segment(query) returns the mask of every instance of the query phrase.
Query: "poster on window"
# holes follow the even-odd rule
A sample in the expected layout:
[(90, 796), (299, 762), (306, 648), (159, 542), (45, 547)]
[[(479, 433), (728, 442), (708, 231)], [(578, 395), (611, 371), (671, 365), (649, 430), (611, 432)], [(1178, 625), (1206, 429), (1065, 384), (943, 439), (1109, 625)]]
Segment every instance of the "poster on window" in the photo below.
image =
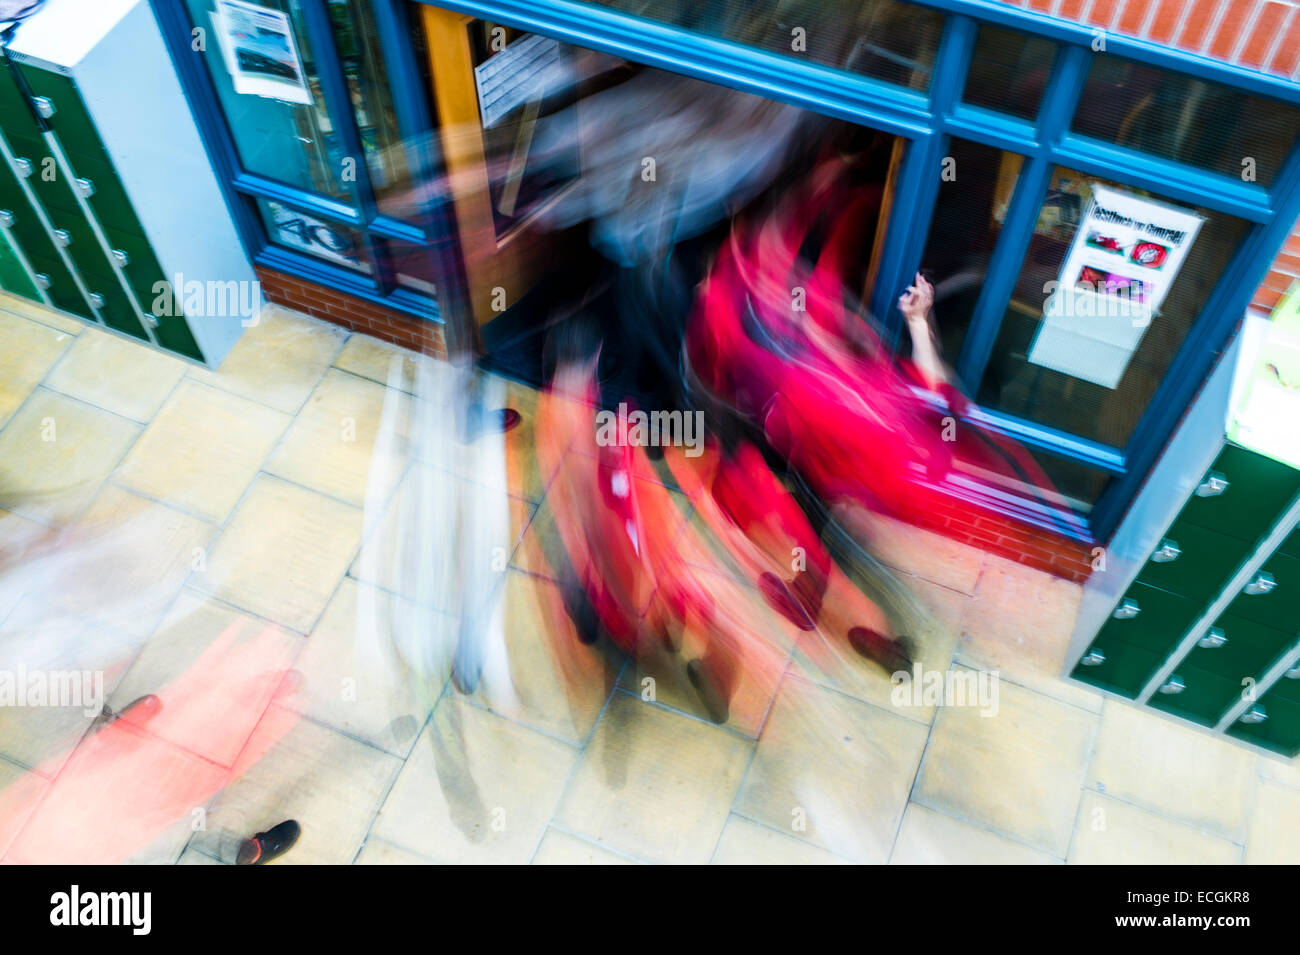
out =
[(1173, 285), (1204, 219), (1192, 211), (1146, 199), (1108, 186), (1091, 183), (1092, 199), (1073, 237), (1058, 278), (1045, 289), (1044, 314), (1028, 356), (1030, 362), (1113, 389), (1117, 387), (1133, 355)]
[(281, 244), (303, 251), (330, 262), (356, 269), (366, 270), (366, 266), (359, 258), (353, 242), (349, 236), (331, 227), (328, 223), (276, 202), (267, 200), (266, 206), (273, 239)]
[(218, 42), (236, 93), (257, 95), (308, 106), (312, 100), (289, 18), (281, 11), (238, 0), (216, 0), (216, 6), (211, 15)]
[(566, 73), (558, 40), (530, 33), (517, 39), (489, 57), (474, 70), (483, 128), (490, 129), (521, 105), (541, 97), (547, 89), (563, 85)]

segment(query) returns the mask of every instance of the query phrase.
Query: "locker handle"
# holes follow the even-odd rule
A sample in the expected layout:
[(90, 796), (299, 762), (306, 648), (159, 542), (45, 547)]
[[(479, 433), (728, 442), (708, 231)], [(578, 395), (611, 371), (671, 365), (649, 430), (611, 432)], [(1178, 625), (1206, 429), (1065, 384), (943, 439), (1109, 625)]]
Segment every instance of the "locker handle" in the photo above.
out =
[(1180, 676), (1176, 675), (1172, 675), (1166, 683), (1159, 687), (1158, 692), (1167, 695), (1176, 695), (1182, 693), (1186, 688), (1186, 684)]
[(1216, 649), (1225, 645), (1228, 641), (1225, 633), (1220, 627), (1211, 627), (1206, 634), (1198, 642), (1198, 647), (1209, 649)]
[(1268, 715), (1262, 705), (1257, 704), (1239, 718), (1240, 723), (1253, 724), (1261, 723), (1268, 719)]
[(1159, 546), (1152, 555), (1151, 560), (1158, 563), (1163, 563), (1176, 561), (1180, 557), (1182, 552), (1176, 541), (1167, 538), (1161, 541)]
[(1140, 607), (1137, 601), (1131, 598), (1125, 598), (1121, 603), (1114, 611), (1112, 615), (1115, 619), (1125, 620), (1135, 618), (1140, 612)]
[(1080, 660), (1081, 665), (1091, 667), (1100, 665), (1106, 661), (1105, 654), (1098, 650), (1092, 650)]
[(1217, 496), (1225, 492), (1228, 488), (1230, 483), (1224, 474), (1217, 472), (1210, 472), (1195, 492), (1198, 497), (1208, 497)]
[(1243, 589), (1243, 593), (1250, 595), (1260, 595), (1267, 594), (1276, 589), (1276, 582), (1272, 575), (1265, 571), (1260, 571)]

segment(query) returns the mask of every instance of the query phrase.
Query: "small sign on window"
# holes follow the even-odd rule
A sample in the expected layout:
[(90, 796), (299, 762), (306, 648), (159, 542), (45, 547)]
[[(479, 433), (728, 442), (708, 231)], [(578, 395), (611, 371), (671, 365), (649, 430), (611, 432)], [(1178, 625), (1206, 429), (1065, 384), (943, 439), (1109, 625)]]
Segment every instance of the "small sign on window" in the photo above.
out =
[(1092, 199), (1075, 232), (1057, 280), (1045, 292), (1044, 316), (1027, 357), (1030, 362), (1113, 389), (1117, 387), (1156, 312), (1170, 291), (1204, 219), (1197, 214), (1099, 184), (1091, 184)]
[(547, 89), (556, 85), (564, 73), (559, 41), (532, 33), (515, 40), (474, 69), (483, 128), (491, 128), (520, 106), (541, 98)]
[(283, 12), (239, 0), (216, 0), (216, 7), (211, 16), (226, 67), (232, 78), (236, 93), (257, 95), (309, 106), (312, 102), (289, 17)]

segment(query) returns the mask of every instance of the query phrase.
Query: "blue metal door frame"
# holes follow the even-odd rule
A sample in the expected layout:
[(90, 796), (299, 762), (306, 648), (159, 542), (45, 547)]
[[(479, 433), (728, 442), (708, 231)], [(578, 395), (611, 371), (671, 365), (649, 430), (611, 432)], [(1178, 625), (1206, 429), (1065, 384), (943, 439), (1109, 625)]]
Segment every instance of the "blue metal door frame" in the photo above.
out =
[[(1280, 78), (1028, 11), (996, 0), (918, 0), (916, 5), (947, 14), (930, 90), (922, 93), (813, 62), (757, 49), (573, 0), (411, 0), (515, 27), (882, 130), (907, 141), (870, 307), (895, 337), (902, 326), (893, 304), (919, 265), (937, 200), (940, 168), (952, 136), (1018, 153), (1025, 158), (957, 366), (962, 379), (978, 387), (1055, 165), (1146, 188), (1156, 183), (1161, 195), (1226, 213), (1252, 223), (1252, 228), (1211, 294), (1125, 448), (1108, 447), (1000, 412), (982, 410), (980, 422), (1029, 446), (1113, 476), (1089, 517), (1093, 536), (1105, 541), (1115, 528), (1186, 407), (1218, 358), (1300, 212), (1300, 149), (1295, 148), (1269, 188), (1083, 137), (1069, 130), (1086, 71), (1096, 55), (1117, 56), (1295, 106), (1300, 104), (1300, 87)], [(243, 196), (274, 197), (318, 215), (353, 224), (369, 236), (430, 243), (438, 256), (439, 307), (447, 318), (460, 313), (465, 289), (457, 234), (447, 196), (437, 197), (424, 229), (375, 215), (368, 188), (360, 182), (354, 207), (247, 174), (241, 169), (205, 65), (191, 50), (188, 16), (181, 0), (152, 0), (245, 242), (255, 261), (429, 318), (428, 301), (384, 285), (380, 269), (369, 279), (271, 245)], [(1055, 40), (1060, 48), (1037, 116), (1031, 123), (966, 104), (960, 99), (981, 23)], [(411, 46), (406, 0), (372, 0), (402, 136), (424, 142), (434, 130), (428, 97)], [(334, 57), (321, 54), (321, 82), (346, 148), (364, 166), (342, 74)], [(313, 50), (334, 50), (324, 0), (301, 0)], [(1036, 520), (1031, 506), (1027, 519), (1060, 529), (1048, 512)], [(1105, 54), (1093, 53), (1098, 36), (1104, 36)], [(454, 338), (458, 319), (445, 323)]]

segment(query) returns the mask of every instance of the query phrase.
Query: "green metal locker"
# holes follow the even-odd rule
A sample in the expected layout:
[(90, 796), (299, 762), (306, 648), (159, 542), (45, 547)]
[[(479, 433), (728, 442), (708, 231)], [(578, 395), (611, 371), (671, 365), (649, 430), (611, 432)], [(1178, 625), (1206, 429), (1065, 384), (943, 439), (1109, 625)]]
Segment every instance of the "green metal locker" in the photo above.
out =
[(231, 283), (246, 283), (253, 293), (240, 299), (261, 304), (260, 287), (242, 248), (147, 0), (100, 0), (92, 10), (70, 0), (53, 0), (41, 11), (18, 25), (0, 62), (0, 230), (11, 255), (0, 261), (0, 283), (5, 289), (202, 363), (217, 365), (256, 315), (183, 313), (171, 286), (196, 281), (224, 288)]
[(1289, 756), (1300, 754), (1300, 449), (1300, 396), (1285, 387), (1279, 369), (1300, 373), (1300, 295), (1285, 298), (1270, 321), (1252, 315), (1165, 451), (1149, 482), (1110, 544), (1108, 566), (1087, 582), (1072, 646), (1070, 672), (1072, 678), (1170, 715)]

